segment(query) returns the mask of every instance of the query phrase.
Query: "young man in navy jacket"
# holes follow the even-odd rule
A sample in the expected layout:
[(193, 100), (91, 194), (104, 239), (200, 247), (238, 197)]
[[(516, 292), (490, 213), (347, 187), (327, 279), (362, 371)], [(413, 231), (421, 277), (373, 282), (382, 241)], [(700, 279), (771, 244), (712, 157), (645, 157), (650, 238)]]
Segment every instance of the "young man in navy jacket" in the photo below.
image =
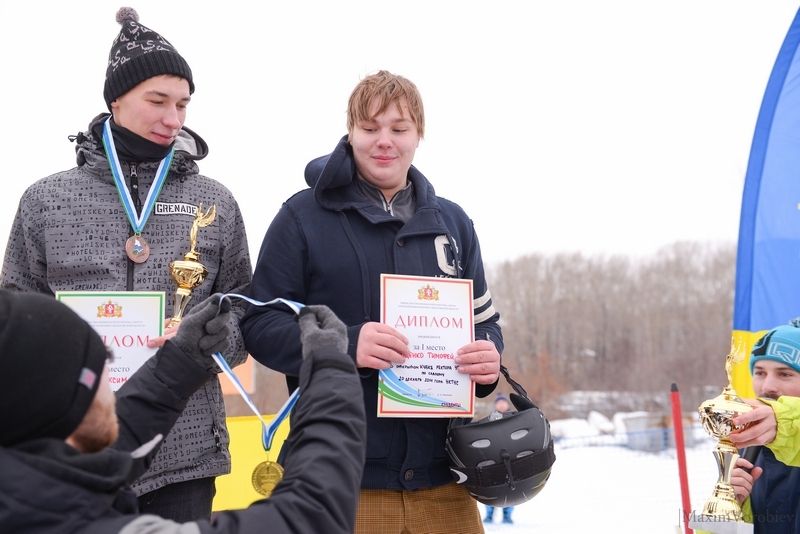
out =
[[(492, 393), (498, 380), (502, 335), (485, 277), (478, 240), (471, 220), (457, 204), (436, 195), (430, 182), (411, 163), (424, 130), (424, 111), (416, 85), (404, 78), (383, 70), (362, 80), (351, 94), (347, 118), (348, 135), (341, 139), (332, 153), (309, 162), (304, 175), (309, 187), (286, 201), (265, 234), (251, 289), (252, 295), (261, 301), (282, 297), (310, 304), (326, 304), (348, 325), (349, 351), (360, 371), (368, 425), (367, 454), (355, 532), (483, 532), (477, 505), (464, 488), (453, 483), (444, 446), (449, 420), (438, 418), (377, 418), (378, 371), (403, 362), (410, 349), (405, 335), (380, 321), (380, 274), (387, 273), (473, 279), (475, 340), (460, 349), (455, 360), (460, 372), (469, 375), (480, 398)], [(248, 351), (260, 362), (286, 375), (290, 390), (295, 386), (302, 357), (297, 327), (292, 315), (280, 309), (252, 308), (240, 323)]]

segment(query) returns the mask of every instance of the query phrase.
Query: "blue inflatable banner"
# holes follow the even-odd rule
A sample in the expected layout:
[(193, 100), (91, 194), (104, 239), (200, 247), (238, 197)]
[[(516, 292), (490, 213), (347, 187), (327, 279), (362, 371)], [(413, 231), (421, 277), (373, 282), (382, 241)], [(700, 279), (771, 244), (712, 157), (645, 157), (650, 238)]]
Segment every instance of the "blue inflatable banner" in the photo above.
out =
[(800, 58), (797, 53), (800, 42), (800, 11), (798, 11), (780, 49), (764, 94), (755, 129), (746, 173), (741, 212), (737, 257), (732, 346), (740, 361), (734, 366), (733, 377), (734, 386), (741, 396), (753, 396), (749, 373), (748, 359), (752, 344), (767, 330), (800, 316)]

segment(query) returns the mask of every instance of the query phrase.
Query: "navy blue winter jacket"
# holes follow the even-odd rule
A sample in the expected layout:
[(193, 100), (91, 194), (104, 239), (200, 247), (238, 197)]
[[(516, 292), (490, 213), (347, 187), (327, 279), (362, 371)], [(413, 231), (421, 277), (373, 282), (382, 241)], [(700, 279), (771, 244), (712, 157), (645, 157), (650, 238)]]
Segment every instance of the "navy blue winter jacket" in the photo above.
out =
[[(262, 301), (280, 297), (305, 303), (327, 305), (348, 325), (349, 353), (354, 358), (360, 329), (365, 322), (380, 321), (380, 273), (468, 278), (473, 280), (475, 338), (492, 340), (502, 354), (502, 336), (485, 278), (479, 245), (471, 220), (457, 204), (436, 196), (433, 187), (413, 165), (407, 173), (415, 191), (416, 213), (405, 223), (363, 196), (354, 184), (356, 173), (351, 147), (344, 136), (331, 154), (311, 161), (306, 168), (306, 180), (312, 188), (303, 190), (286, 201), (270, 225), (263, 241), (251, 287), (251, 296)], [(378, 374), (374, 369), (360, 369), (367, 420), (367, 454), (362, 488), (385, 489), (418, 489), (438, 486), (452, 481), (444, 445), (449, 419), (403, 418), (376, 418)], [(286, 375), (291, 390), (301, 362), (300, 330), (292, 313), (278, 308), (251, 307), (241, 324), (247, 350), (261, 363)], [(475, 388), (479, 398), (491, 394), (497, 383)]]
[(766, 447), (762, 447), (754, 465), (764, 468), (760, 478), (755, 482), (750, 496), (755, 534), (792, 534), (800, 532), (800, 468), (788, 466), (776, 459), (772, 451)]

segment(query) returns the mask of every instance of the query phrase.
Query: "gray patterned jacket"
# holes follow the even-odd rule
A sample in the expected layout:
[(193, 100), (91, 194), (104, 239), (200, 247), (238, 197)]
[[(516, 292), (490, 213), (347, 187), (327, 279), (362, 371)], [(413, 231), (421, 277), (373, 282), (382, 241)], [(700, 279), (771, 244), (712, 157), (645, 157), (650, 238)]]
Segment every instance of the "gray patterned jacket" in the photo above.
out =
[[(77, 167), (39, 180), (27, 189), (21, 199), (11, 232), (0, 277), (0, 287), (48, 293), (64, 290), (146, 290), (167, 292), (167, 317), (172, 316), (172, 303), (176, 286), (169, 273), (168, 263), (182, 257), (189, 249), (189, 233), (198, 204), (217, 206), (217, 217), (211, 225), (199, 231), (197, 243), (201, 262), (209, 269), (205, 281), (193, 291), (188, 309), (214, 292), (229, 292), (248, 284), (251, 278), (251, 266), (243, 221), (238, 205), (230, 192), (218, 182), (199, 174), (196, 162), (207, 154), (206, 142), (185, 127), (179, 137), (168, 177), (159, 195), (156, 206), (142, 233), (150, 245), (151, 255), (145, 263), (135, 264), (126, 258), (124, 245), (131, 232), (102, 147), (94, 138), (90, 130), (77, 136)], [(209, 381), (191, 397), (183, 413), (165, 440), (148, 472), (136, 484), (133, 489), (140, 495), (172, 483), (219, 475), (230, 471), (229, 441), (219, 380)], [(133, 163), (122, 161), (122, 166), (129, 189), (131, 171), (138, 176), (140, 199), (145, 200), (159, 163)], [(225, 354), (232, 366), (243, 362), (247, 356), (236, 324), (236, 335)], [(237, 322), (242, 310), (231, 319)], [(101, 114), (93, 123), (107, 118)]]

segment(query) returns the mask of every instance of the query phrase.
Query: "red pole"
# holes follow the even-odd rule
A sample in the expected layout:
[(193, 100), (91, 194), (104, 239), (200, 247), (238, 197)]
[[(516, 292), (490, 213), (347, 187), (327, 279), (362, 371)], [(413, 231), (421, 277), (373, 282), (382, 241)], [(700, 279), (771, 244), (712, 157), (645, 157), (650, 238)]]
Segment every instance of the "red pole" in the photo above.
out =
[(690, 534), (694, 531), (689, 528), (689, 519), (691, 510), (686, 463), (681, 407), (679, 391), (676, 383), (671, 383), (671, 398), (673, 425), (679, 473), (683, 512), (683, 521), (685, 534)]

